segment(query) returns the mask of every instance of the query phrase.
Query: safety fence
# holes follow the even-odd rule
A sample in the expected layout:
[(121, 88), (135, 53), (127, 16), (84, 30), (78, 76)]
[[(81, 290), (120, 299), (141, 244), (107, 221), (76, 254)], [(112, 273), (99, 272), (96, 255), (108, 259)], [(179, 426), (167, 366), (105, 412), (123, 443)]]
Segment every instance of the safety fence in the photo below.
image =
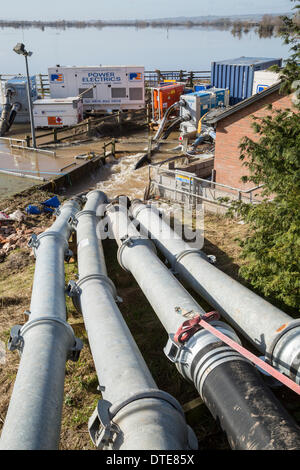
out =
[(258, 186), (248, 189), (237, 188), (197, 177), (195, 174), (179, 170), (171, 170), (164, 167), (153, 165), (149, 165), (149, 187), (148, 197), (159, 197), (186, 205), (189, 207), (195, 207), (205, 202), (223, 206), (228, 208), (231, 201), (239, 201), (253, 204), (260, 202), (258, 196), (263, 185)]
[[(174, 70), (156, 70), (144, 72), (145, 87), (150, 87), (157, 86), (161, 82), (166, 80), (186, 82), (188, 84), (192, 86), (196, 83), (200, 81), (209, 81), (210, 79), (211, 72), (206, 70), (200, 71)], [(36, 79), (37, 89), (39, 95), (43, 98), (50, 97), (50, 93), (49, 78), (48, 74), (40, 74), (35, 75)], [(2, 97), (4, 92), (4, 86), (6, 81), (19, 75), (16, 74), (0, 74), (0, 86)], [(23, 76), (21, 73), (19, 76)]]

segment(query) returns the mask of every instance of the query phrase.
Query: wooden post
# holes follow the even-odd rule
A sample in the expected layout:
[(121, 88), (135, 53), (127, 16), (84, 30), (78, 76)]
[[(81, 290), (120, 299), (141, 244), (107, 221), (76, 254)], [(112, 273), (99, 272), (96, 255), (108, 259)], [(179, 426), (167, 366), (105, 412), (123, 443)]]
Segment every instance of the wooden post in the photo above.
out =
[(55, 127), (53, 130), (53, 137), (54, 143), (57, 143), (58, 142), (57, 137), (57, 130)]
[(111, 143), (112, 145), (112, 154), (115, 159), (115, 152), (116, 154), (115, 149), (115, 139), (113, 138)]
[(151, 159), (152, 149), (152, 138), (153, 137), (149, 136), (148, 141), (148, 152), (147, 150), (148, 156), (149, 161)]
[(28, 134), (26, 137), (26, 143), (27, 147), (30, 147), (30, 140), (31, 138)]
[(90, 117), (88, 118), (87, 127), (87, 134), (89, 134), (91, 130), (92, 124), (92, 118)]
[(146, 110), (147, 122), (148, 127), (150, 126), (151, 120), (151, 103), (148, 102), (146, 106)]

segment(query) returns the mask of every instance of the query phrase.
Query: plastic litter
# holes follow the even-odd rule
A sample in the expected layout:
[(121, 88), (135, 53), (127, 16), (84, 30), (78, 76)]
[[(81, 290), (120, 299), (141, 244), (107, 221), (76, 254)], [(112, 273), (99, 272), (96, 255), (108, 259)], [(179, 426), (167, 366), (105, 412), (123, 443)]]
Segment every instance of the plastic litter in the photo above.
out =
[(26, 210), (25, 208), (27, 214), (29, 214), (36, 215), (41, 214), (41, 210), (36, 206), (32, 205), (30, 205), (26, 207)]
[(55, 208), (58, 208), (61, 204), (57, 196), (55, 196), (51, 198), (41, 203), (40, 202), (41, 208), (37, 206), (33, 205), (31, 205), (27, 206), (26, 210), (27, 214), (37, 215), (42, 213), (43, 212), (48, 212), (53, 213)]
[(61, 204), (57, 196), (55, 196), (41, 203), (42, 205), (47, 207), (56, 208), (60, 206)]
[(9, 216), (10, 219), (15, 221), (19, 221), (19, 222), (26, 218), (26, 215), (22, 213), (18, 208), (16, 211), (15, 211), (11, 214)]

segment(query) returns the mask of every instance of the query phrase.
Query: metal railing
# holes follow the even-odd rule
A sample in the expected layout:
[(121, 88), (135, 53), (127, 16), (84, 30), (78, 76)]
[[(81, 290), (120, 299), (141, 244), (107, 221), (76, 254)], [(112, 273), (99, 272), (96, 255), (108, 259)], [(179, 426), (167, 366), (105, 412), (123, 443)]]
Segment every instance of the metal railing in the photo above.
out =
[(9, 147), (14, 149), (23, 150), (39, 153), (44, 153), (54, 157), (56, 157), (56, 152), (54, 151), (37, 148), (35, 148), (28, 146), (28, 138), (27, 140), (8, 137), (0, 137), (0, 141), (5, 141), (8, 143)]
[[(203, 81), (210, 81), (211, 71), (209, 70), (198, 71), (176, 70), (156, 70), (152, 71), (145, 71), (144, 73), (145, 87), (157, 86), (161, 81), (168, 80), (182, 81), (192, 85), (196, 82)], [(50, 96), (49, 75), (40, 73), (35, 75), (36, 79), (37, 89), (39, 94), (43, 99)], [(2, 97), (4, 92), (4, 86), (6, 81), (17, 76), (23, 76), (23, 74), (4, 74), (0, 74), (0, 86)]]
[(259, 190), (264, 186), (261, 185), (248, 189), (244, 189), (238, 188), (197, 177), (195, 174), (179, 170), (172, 170), (154, 165), (149, 165), (149, 181), (150, 195), (153, 190), (155, 195), (181, 203), (186, 204), (190, 207), (200, 205), (203, 201), (229, 207), (231, 201), (239, 201), (252, 204), (261, 202), (254, 197), (259, 194)]

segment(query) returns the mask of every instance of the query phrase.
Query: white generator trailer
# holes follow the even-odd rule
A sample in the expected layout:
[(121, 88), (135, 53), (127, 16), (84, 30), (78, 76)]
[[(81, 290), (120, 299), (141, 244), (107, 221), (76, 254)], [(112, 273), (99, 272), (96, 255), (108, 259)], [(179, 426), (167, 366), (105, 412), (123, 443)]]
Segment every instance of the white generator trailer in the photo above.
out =
[(43, 127), (53, 128), (69, 126), (73, 126), (82, 121), (83, 117), (83, 107), (82, 98), (75, 96), (77, 97), (72, 97), (53, 99), (37, 99), (33, 104), (34, 124), (36, 128)]
[(122, 110), (139, 109), (145, 107), (144, 72), (144, 67), (140, 66), (56, 66), (48, 69), (51, 98), (64, 98), (79, 95), (94, 85), (97, 85), (83, 96), (83, 106), (84, 112), (89, 111), (99, 111), (104, 113)]

